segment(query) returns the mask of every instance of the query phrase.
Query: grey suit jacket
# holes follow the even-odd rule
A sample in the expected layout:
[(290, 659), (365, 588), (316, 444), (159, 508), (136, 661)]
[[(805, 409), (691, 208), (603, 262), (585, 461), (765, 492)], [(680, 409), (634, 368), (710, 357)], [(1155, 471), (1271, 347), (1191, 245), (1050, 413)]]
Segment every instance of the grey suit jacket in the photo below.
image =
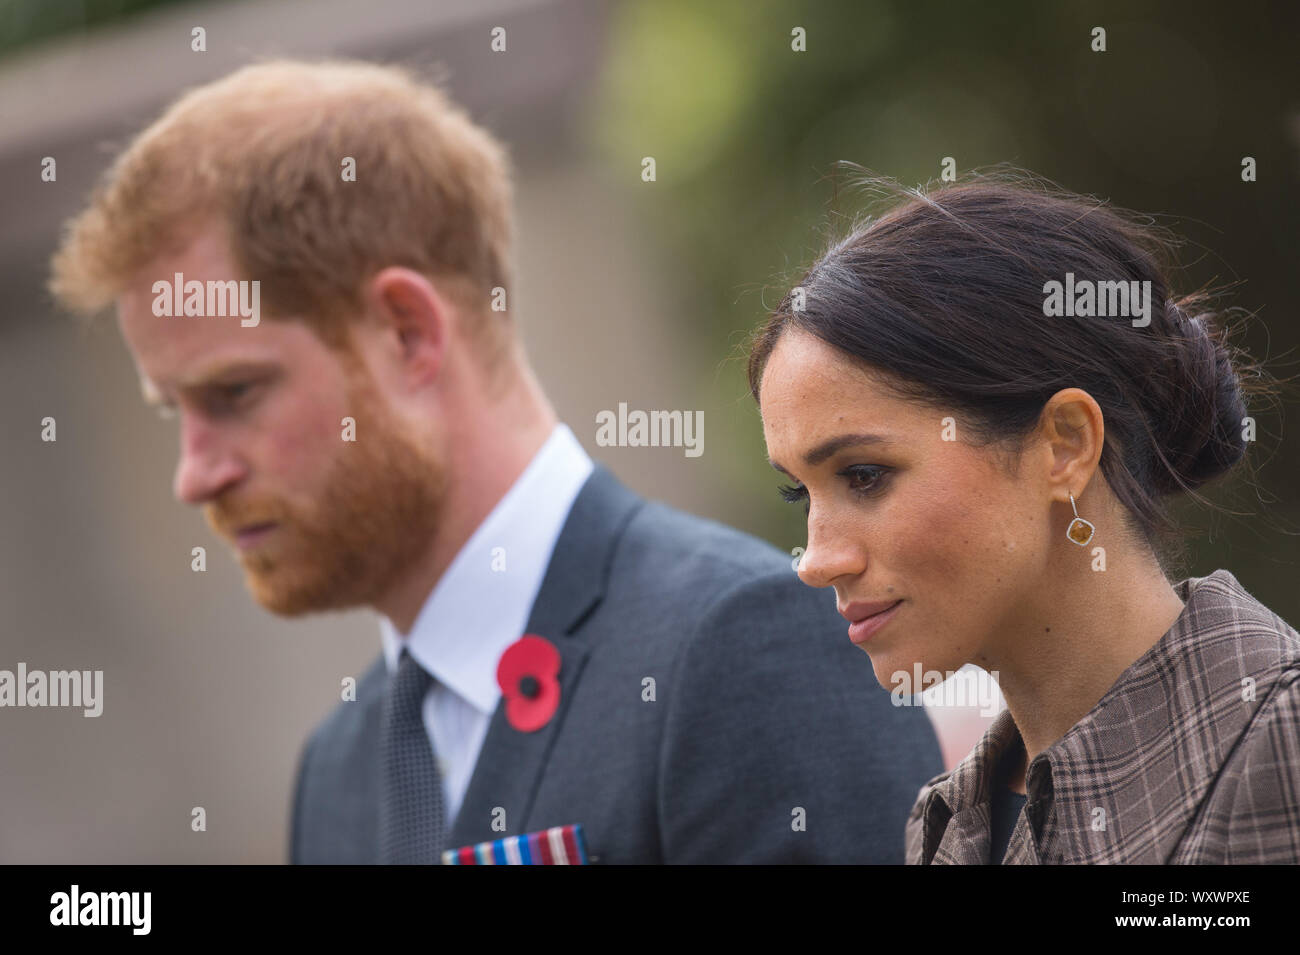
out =
[[(527, 734), (511, 728), (498, 704), (461, 807), (448, 832), (447, 849), (576, 822), (583, 826), (589, 854), (600, 863), (902, 862), (904, 825), (919, 787), (943, 769), (937, 738), (921, 708), (896, 707), (876, 682), (867, 656), (850, 643), (832, 591), (810, 589), (798, 579), (786, 554), (738, 531), (641, 499), (597, 464), (566, 520), (528, 623), (528, 631), (548, 638), (562, 653), (560, 707), (543, 729)], [(292, 812), (290, 860), (296, 863), (375, 863), (378, 858), (379, 709), (388, 680), (381, 654), (358, 684), (356, 702), (341, 702), (311, 735), (300, 758)], [(497, 809), (504, 809), (505, 831), (491, 827)]]

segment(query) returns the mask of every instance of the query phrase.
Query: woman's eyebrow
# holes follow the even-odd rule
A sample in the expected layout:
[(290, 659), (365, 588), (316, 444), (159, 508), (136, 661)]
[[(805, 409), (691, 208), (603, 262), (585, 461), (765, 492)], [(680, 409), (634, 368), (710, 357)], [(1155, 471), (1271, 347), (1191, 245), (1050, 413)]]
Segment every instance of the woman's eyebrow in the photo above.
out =
[[(811, 467), (817, 466), (836, 453), (845, 448), (873, 444), (888, 443), (888, 438), (880, 435), (868, 433), (856, 433), (842, 435), (826, 440), (806, 453), (804, 457), (805, 463)], [(785, 468), (775, 461), (768, 459), (771, 466), (782, 473), (788, 474)]]

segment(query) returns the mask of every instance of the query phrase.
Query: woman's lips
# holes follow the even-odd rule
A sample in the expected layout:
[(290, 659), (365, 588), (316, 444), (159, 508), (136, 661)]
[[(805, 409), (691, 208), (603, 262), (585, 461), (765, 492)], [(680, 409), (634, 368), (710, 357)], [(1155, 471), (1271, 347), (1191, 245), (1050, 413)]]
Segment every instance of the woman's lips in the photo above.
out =
[(850, 605), (844, 612), (852, 621), (848, 629), (849, 638), (854, 643), (860, 645), (865, 643), (883, 628), (897, 613), (903, 600), (898, 600), (883, 610), (863, 616), (859, 610), (855, 612), (856, 605)]

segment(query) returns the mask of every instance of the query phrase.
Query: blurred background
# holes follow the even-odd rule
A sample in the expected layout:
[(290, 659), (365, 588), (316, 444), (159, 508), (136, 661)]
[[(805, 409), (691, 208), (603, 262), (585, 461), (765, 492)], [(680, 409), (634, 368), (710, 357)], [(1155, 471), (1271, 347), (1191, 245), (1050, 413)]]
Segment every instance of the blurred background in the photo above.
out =
[[(513, 302), (535, 367), (559, 412), (591, 453), (639, 492), (759, 534), (787, 552), (805, 543), (802, 509), (780, 504), (744, 379), (744, 340), (861, 199), (845, 191), (832, 164), (847, 159), (911, 185), (936, 180), (946, 156), (962, 171), (1004, 162), (1158, 218), (1188, 239), (1179, 292), (1207, 283), (1236, 286), (1235, 303), (1251, 315), (1242, 343), (1281, 377), (1295, 374), (1300, 331), (1294, 303), (1300, 158), (1300, 73), (1294, 53), (1300, 10), (1294, 3), (942, 3), (637, 0), (228, 0), (224, 2), (0, 0), (0, 360), (4, 534), (0, 546), (0, 669), (103, 669), (105, 715), (86, 720), (77, 709), (0, 709), (0, 862), (283, 862), (292, 775), (303, 739), (337, 700), (341, 678), (360, 675), (379, 650), (375, 616), (366, 611), (285, 622), (258, 609), (202, 516), (171, 499), (178, 434), (143, 407), (131, 361), (110, 318), (86, 326), (54, 311), (43, 287), (61, 221), (76, 212), (111, 155), (180, 91), (267, 55), (360, 57), (426, 69), (509, 147), (517, 170), (519, 282)], [(1300, 442), (1284, 440), (1284, 414), (1297, 411), (1293, 390), (1279, 407), (1259, 407), (1255, 469), (1208, 492), (1224, 509), (1181, 508), (1194, 544), (1175, 580), (1227, 567), (1261, 602), (1300, 626)], [(635, 409), (703, 409), (705, 453), (694, 459), (673, 448), (598, 448), (594, 415), (622, 402)], [(966, 753), (986, 724), (970, 711), (932, 708), (950, 766)], [(190, 571), (190, 548), (209, 548), (208, 573)], [(207, 832), (190, 831), (191, 807), (207, 809)], [(39, 440), (43, 417), (57, 419), (58, 442)], [(507, 51), (492, 52), (490, 30), (506, 27)], [(1258, 182), (1241, 181), (1245, 156), (1257, 160)], [(193, 27), (206, 30), (207, 52), (190, 50)], [(57, 181), (40, 179), (45, 156), (57, 159)], [(1106, 28), (1106, 52), (1091, 50), (1095, 26)], [(645, 156), (655, 157), (657, 181), (641, 180)], [(794, 28), (805, 30), (806, 51), (792, 50)]]

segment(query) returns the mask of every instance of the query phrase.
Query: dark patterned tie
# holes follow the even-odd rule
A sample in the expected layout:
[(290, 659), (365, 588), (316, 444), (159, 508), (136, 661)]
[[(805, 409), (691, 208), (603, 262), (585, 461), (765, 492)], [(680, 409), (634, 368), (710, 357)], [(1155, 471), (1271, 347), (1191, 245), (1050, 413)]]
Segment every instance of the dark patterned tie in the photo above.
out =
[(380, 811), (380, 857), (383, 864), (435, 864), (440, 862), (444, 826), (442, 785), (433, 746), (422, 720), (423, 700), (433, 679), (404, 648), (396, 674), (391, 682), (382, 708), (380, 744), (382, 769)]

